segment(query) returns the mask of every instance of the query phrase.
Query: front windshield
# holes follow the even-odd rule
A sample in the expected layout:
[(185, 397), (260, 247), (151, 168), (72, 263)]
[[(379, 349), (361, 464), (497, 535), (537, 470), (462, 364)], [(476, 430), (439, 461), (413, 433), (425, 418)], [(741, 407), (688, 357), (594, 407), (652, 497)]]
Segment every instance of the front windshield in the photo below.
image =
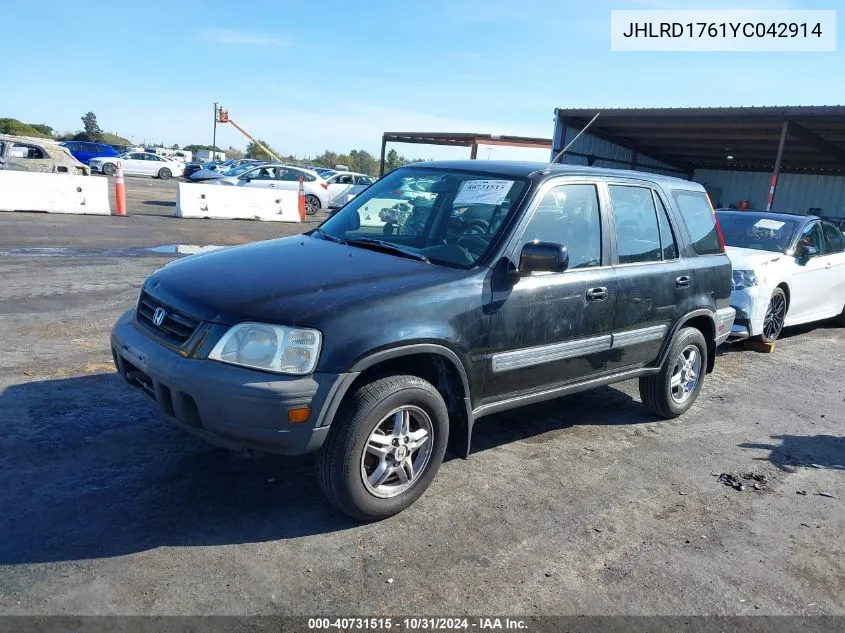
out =
[(487, 173), (472, 173), (430, 169), (402, 168), (387, 175), (360, 194), (322, 225), (319, 231), (334, 238), (350, 241), (369, 238), (382, 241), (426, 258), (433, 263), (462, 268), (472, 268), (498, 238), (506, 220), (522, 198), (528, 183), (523, 179), (493, 176)]
[(718, 212), (717, 215), (724, 239), (727, 246), (785, 253), (791, 242), (798, 223), (788, 218), (767, 216), (759, 213), (745, 212), (739, 212)]

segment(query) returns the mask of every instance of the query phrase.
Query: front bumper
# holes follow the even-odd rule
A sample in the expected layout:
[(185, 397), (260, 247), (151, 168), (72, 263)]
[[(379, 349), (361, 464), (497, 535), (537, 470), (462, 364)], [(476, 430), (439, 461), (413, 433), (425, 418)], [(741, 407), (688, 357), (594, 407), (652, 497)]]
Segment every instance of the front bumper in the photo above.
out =
[[(178, 425), (216, 445), (237, 450), (252, 449), (289, 455), (297, 455), (315, 451), (321, 446), (328, 432), (329, 425), (345, 389), (357, 374), (333, 374), (317, 373), (301, 377), (287, 377), (203, 359), (187, 358), (154, 341), (136, 324), (132, 310), (124, 314), (114, 326), (111, 336), (113, 359), (121, 376), (132, 386), (138, 388), (157, 405), (160, 410)], [(288, 410), (308, 406), (312, 413), (305, 423), (293, 424), (288, 421)]]
[(758, 286), (733, 290), (731, 296), (731, 305), (736, 311), (736, 315), (730, 335), (730, 339), (741, 340), (753, 337), (762, 333), (765, 314), (771, 293)]

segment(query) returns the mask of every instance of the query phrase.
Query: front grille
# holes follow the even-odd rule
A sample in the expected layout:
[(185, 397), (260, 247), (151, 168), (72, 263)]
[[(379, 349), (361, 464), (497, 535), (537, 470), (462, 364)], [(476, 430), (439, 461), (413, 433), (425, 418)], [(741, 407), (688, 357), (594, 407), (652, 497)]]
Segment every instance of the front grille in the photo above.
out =
[[(196, 330), (199, 325), (199, 321), (192, 317), (176, 310), (159, 301), (146, 293), (142, 291), (136, 310), (136, 319), (145, 326), (155, 335), (176, 346), (183, 346)], [(165, 316), (160, 325), (155, 325), (153, 320), (155, 312), (159, 308), (165, 310)]]

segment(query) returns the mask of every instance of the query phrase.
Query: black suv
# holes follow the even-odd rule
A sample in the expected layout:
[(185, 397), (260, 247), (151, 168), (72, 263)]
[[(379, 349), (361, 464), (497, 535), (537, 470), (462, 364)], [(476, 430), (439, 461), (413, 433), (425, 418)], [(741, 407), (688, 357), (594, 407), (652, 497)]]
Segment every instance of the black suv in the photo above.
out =
[(475, 420), (492, 413), (636, 377), (645, 407), (663, 418), (679, 416), (692, 405), (714, 363), (716, 348), (730, 333), (735, 311), (729, 307), (732, 271), (705, 189), (692, 182), (644, 173), (528, 163), (459, 161), (411, 165), (388, 174), (310, 233), (202, 254), (171, 262), (146, 279), (136, 308), (123, 315), (112, 330), (113, 360), (126, 380), (146, 393), (173, 421), (216, 444), (294, 455), (316, 451), (318, 478), (327, 497), (348, 514), (367, 520), (391, 516), (413, 503), (432, 482), (446, 450), (467, 457)]

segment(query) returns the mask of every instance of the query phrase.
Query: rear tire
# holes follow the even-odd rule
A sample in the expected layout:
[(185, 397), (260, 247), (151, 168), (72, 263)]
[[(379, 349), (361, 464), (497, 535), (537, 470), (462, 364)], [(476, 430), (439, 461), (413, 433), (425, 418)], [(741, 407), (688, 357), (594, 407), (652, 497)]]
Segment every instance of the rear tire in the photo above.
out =
[(115, 165), (111, 163), (105, 163), (102, 168), (102, 172), (107, 176), (111, 176), (115, 173), (116, 169)]
[(686, 412), (696, 400), (703, 385), (706, 372), (707, 354), (707, 344), (703, 335), (697, 328), (686, 327), (679, 330), (674, 337), (665, 361), (658, 374), (639, 378), (639, 390), (642, 401), (648, 410), (655, 414), (668, 419), (676, 418)]
[(312, 216), (317, 214), (321, 207), (320, 200), (316, 196), (310, 195), (305, 195), (306, 210), (306, 214)]
[(172, 173), (170, 169), (166, 168), (163, 168), (159, 170), (158, 174), (158, 178), (162, 180), (168, 180), (172, 177)]
[[(397, 375), (382, 378), (361, 386), (346, 400), (332, 423), (327, 439), (317, 455), (316, 465), (319, 484), (327, 499), (346, 514), (364, 521), (380, 520), (397, 514), (411, 505), (423, 494), (435, 477), (444, 455), (448, 438), (449, 425), (448, 412), (442, 397), (434, 386), (419, 377), (407, 375)], [(405, 430), (397, 431), (396, 421)]]

